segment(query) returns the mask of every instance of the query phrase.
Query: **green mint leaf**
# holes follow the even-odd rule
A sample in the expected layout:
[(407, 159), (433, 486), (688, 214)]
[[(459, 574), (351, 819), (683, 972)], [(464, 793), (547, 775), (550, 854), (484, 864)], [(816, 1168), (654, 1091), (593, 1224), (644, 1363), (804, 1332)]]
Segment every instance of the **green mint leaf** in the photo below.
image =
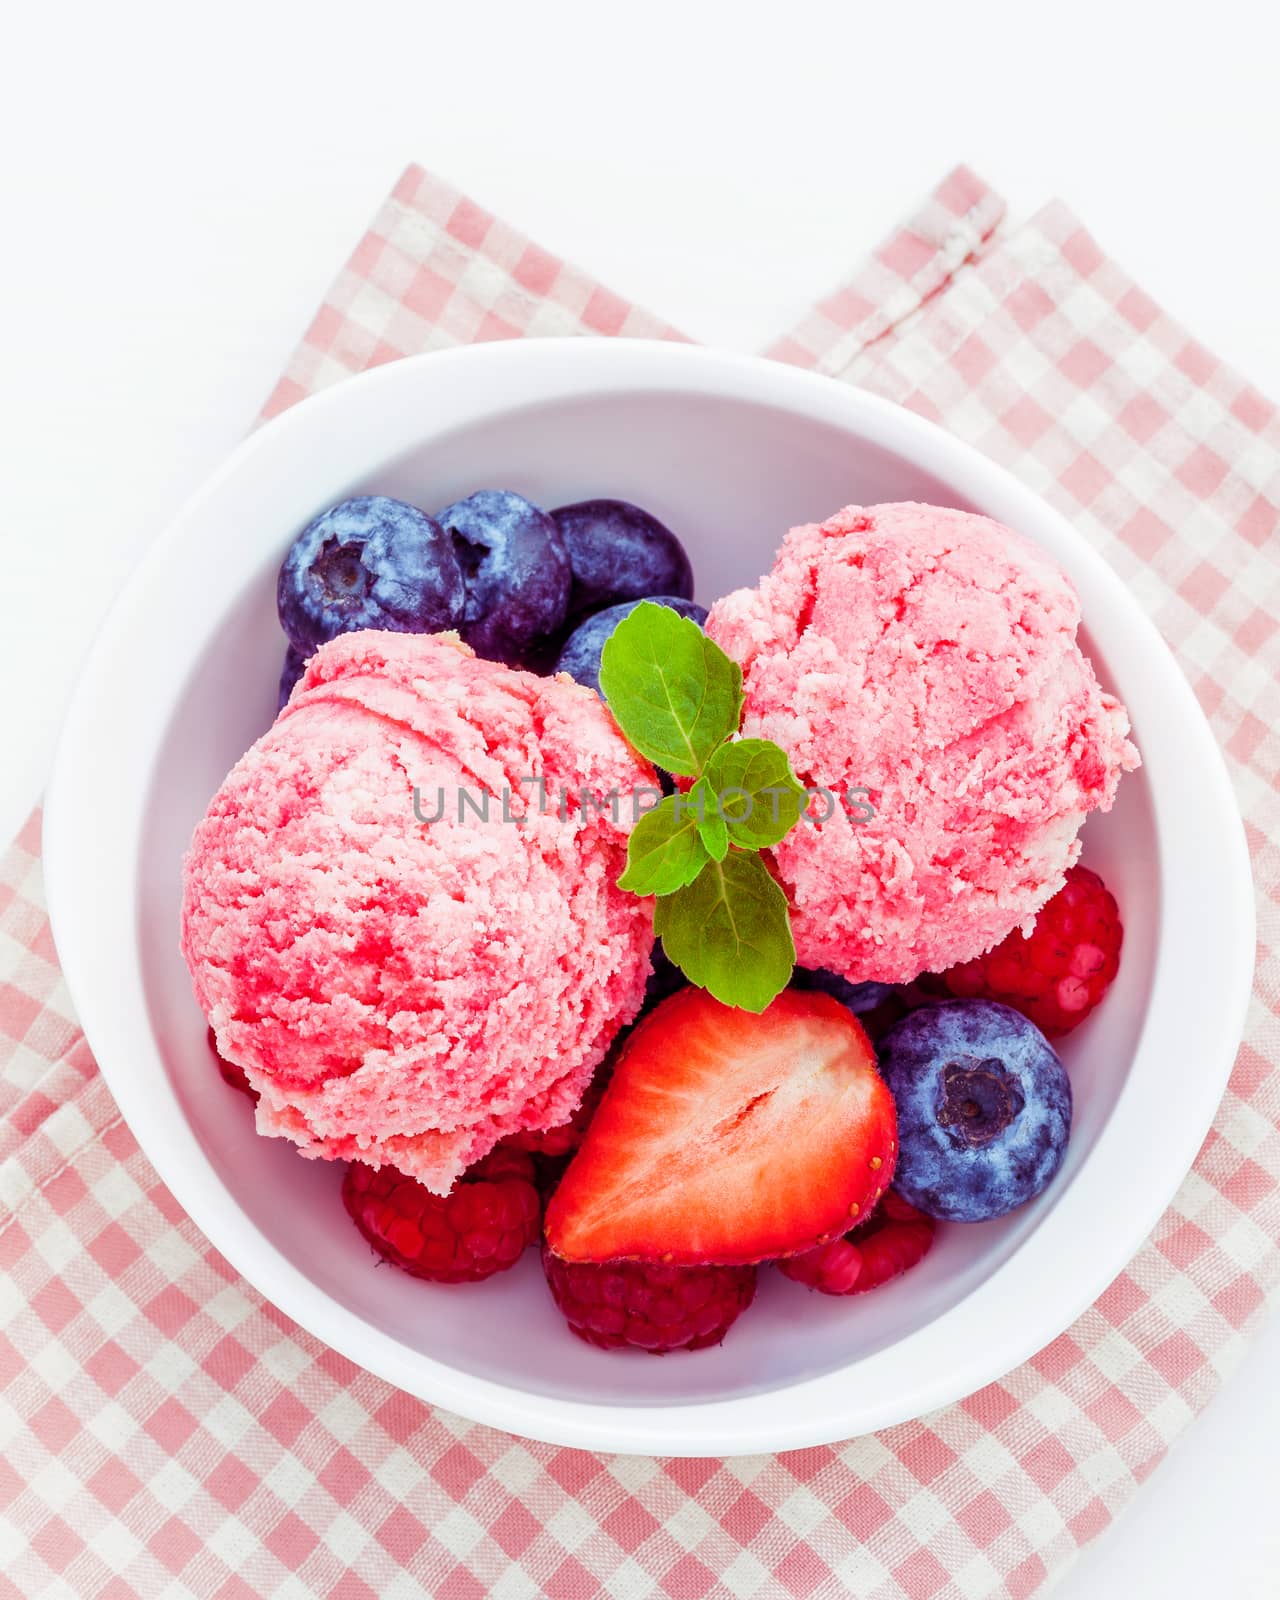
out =
[(777, 844), (796, 825), (805, 807), (805, 791), (793, 775), (786, 751), (768, 740), (745, 739), (719, 747), (710, 758), (703, 779), (717, 799), (730, 841), (745, 849), (756, 850)]
[(603, 648), (600, 681), (605, 700), (626, 738), (644, 755), (670, 773), (697, 778), (713, 750), (739, 727), (742, 707), (742, 676), (740, 668), (691, 621), (662, 606), (643, 601), (616, 626)]
[(656, 902), (655, 931), (662, 939), (665, 952), (687, 977), (723, 1003), (756, 1013), (762, 1012), (791, 979), (795, 957), (786, 898), (758, 856), (734, 851), (721, 862), (710, 862), (692, 883)]
[(700, 837), (697, 816), (678, 801), (684, 797), (667, 796), (659, 806), (641, 816), (629, 837), (627, 867), (616, 886), (638, 895), (668, 895), (692, 882), (708, 860), (708, 853)]
[(715, 790), (709, 786), (704, 776), (695, 783), (682, 803), (696, 817), (698, 834), (710, 858), (717, 862), (723, 861), (729, 850), (729, 836), (726, 824), (720, 813)]

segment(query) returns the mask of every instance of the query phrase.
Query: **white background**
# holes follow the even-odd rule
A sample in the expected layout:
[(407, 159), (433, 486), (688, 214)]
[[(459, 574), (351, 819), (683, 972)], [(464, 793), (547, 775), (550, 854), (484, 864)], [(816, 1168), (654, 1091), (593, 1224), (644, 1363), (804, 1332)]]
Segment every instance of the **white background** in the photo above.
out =
[[(1221, 0), (1199, 13), (1147, 3), (879, 5), (610, 4), (278, 4), (229, 0), (200, 7), (127, 3), (26, 5), (7, 25), (0, 111), (0, 835), (9, 836), (40, 791), (76, 662), (105, 605), (148, 540), (245, 431), (332, 275), (406, 161), (419, 159), (560, 253), (705, 341), (751, 350), (785, 328), (954, 163), (965, 159), (1025, 212), (1057, 192), (1159, 300), (1271, 395), (1280, 395), (1277, 36), (1274, 9), (1255, 0)], [(1270, 1328), (1238, 1375), (1118, 1526), (1087, 1552), (1058, 1593), (1073, 1600), (1280, 1597), (1280, 1538), (1273, 1497), (1280, 1470), (1280, 1328)]]

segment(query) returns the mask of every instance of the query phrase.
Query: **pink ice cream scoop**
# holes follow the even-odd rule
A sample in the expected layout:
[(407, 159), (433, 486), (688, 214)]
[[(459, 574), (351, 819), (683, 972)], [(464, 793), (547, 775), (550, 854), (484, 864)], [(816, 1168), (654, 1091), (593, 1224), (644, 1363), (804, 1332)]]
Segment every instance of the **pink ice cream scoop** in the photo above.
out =
[(1079, 853), (1078, 831), (1090, 810), (1110, 808), (1121, 773), (1138, 765), (1124, 710), (1099, 684), (1076, 639), (1080, 605), (1066, 578), (1031, 544), (987, 518), (924, 504), (848, 507), (823, 523), (794, 528), (759, 586), (734, 592), (713, 606), (706, 631), (744, 667), (745, 734), (774, 740), (788, 751), (801, 782), (833, 792), (810, 805), (819, 826), (803, 821), (773, 852), (777, 873), (792, 903), (798, 963), (834, 970), (852, 981), (902, 982), (983, 953), (1029, 919), (1058, 890)]
[[(440, 1192), (507, 1133), (556, 1125), (571, 1115), (596, 1063), (641, 1005), (652, 946), (651, 907), (614, 886), (624, 867), (633, 790), (655, 783), (653, 771), (627, 746), (597, 696), (563, 678), (545, 679), (477, 658), (454, 638), (360, 631), (321, 647), (276, 723), (232, 770), (196, 831), (186, 862), (181, 940), (199, 1001), (214, 1027), (221, 1054), (240, 1066), (259, 1095), (258, 1130), (294, 1140), (307, 1155), (393, 1165)], [(590, 800), (620, 794), (618, 811)]]

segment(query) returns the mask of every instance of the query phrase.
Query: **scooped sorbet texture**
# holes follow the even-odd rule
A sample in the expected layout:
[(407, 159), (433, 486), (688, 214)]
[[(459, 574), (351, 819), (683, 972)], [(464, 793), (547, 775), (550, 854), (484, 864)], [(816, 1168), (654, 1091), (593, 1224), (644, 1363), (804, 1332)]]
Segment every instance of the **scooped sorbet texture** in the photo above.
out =
[[(800, 525), (787, 535), (772, 569), (754, 589), (737, 590), (713, 606), (706, 631), (744, 667), (745, 735), (772, 739), (785, 748), (802, 783), (831, 790), (837, 801), (828, 820), (799, 826), (773, 851), (776, 869), (792, 905), (798, 964), (834, 970), (852, 981), (900, 982), (975, 957), (1030, 920), (1060, 886), (1079, 853), (1078, 831), (1090, 811), (1110, 808), (1121, 773), (1139, 764), (1123, 706), (1101, 688), (1076, 639), (1080, 605), (1067, 579), (1033, 545), (989, 519), (955, 510), (907, 503), (846, 508), (821, 524)], [(815, 799), (810, 814), (819, 819), (832, 803)]]
[[(219, 1049), (259, 1091), (258, 1130), (294, 1140), (307, 1155), (392, 1165), (440, 1192), (507, 1133), (566, 1121), (610, 1041), (641, 1007), (652, 944), (651, 905), (614, 887), (624, 867), (633, 788), (654, 783), (654, 773), (627, 746), (596, 695), (564, 679), (544, 679), (475, 657), (453, 637), (358, 631), (320, 647), (277, 722), (232, 770), (197, 829), (186, 862), (181, 940), (199, 1001), (216, 1032)], [(624, 797), (617, 814), (580, 802), (582, 790)]]

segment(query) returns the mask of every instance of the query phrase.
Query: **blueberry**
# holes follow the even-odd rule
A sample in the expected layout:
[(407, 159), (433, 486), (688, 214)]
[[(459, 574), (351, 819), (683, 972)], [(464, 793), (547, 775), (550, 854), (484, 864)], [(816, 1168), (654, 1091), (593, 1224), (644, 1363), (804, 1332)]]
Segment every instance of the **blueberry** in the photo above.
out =
[(462, 636), (480, 656), (518, 666), (535, 662), (541, 645), (558, 632), (565, 620), (571, 577), (569, 562), (560, 534), (550, 516), (521, 496), (505, 490), (482, 490), (440, 511), (438, 520), (450, 537), (467, 586)]
[(308, 657), (290, 645), (287, 649), (279, 680), (278, 692), (277, 715), (282, 711), (289, 698), (294, 687), (305, 669)]
[(561, 507), (551, 513), (562, 535), (572, 570), (572, 589), (569, 601), (569, 617), (574, 620), (622, 601), (661, 596), (691, 599), (694, 591), (692, 569), (681, 543), (661, 522), (639, 507), (620, 500), (595, 499)]
[[(579, 624), (564, 643), (554, 670), (566, 672), (578, 682), (600, 693), (599, 673), (604, 645), (618, 624), (641, 602), (634, 599), (594, 614)], [(654, 603), (671, 609), (702, 626), (708, 614), (704, 608), (686, 599), (663, 595), (648, 597)]]
[(813, 990), (827, 993), (844, 1005), (854, 1014), (859, 1016), (872, 1010), (883, 1002), (893, 991), (894, 985), (872, 981), (853, 983), (834, 973), (824, 969), (806, 969), (798, 967), (793, 972), (791, 987), (802, 990)]
[(646, 985), (645, 996), (640, 1015), (643, 1016), (671, 995), (688, 986), (688, 980), (680, 968), (676, 967), (667, 956), (660, 940), (656, 940), (651, 953), (652, 970)]
[(1058, 1172), (1068, 1143), (1072, 1113), (1071, 1086), (1061, 1062), (1039, 1029), (1021, 1014), (1002, 1004), (977, 999), (949, 1001), (916, 1009), (891, 1029), (880, 1042), (880, 1068), (897, 1104), (900, 1153), (893, 1184), (906, 1200), (931, 1216), (972, 1223), (1002, 1216), (1039, 1194)]
[(312, 521), (292, 543), (279, 572), (277, 599), (280, 621), (292, 645), (306, 656), (338, 634), (365, 628), (426, 633), (452, 629), (461, 622), (465, 594), (462, 573), (451, 544), (438, 524), (415, 507), (383, 496), (367, 496), (342, 501)]

